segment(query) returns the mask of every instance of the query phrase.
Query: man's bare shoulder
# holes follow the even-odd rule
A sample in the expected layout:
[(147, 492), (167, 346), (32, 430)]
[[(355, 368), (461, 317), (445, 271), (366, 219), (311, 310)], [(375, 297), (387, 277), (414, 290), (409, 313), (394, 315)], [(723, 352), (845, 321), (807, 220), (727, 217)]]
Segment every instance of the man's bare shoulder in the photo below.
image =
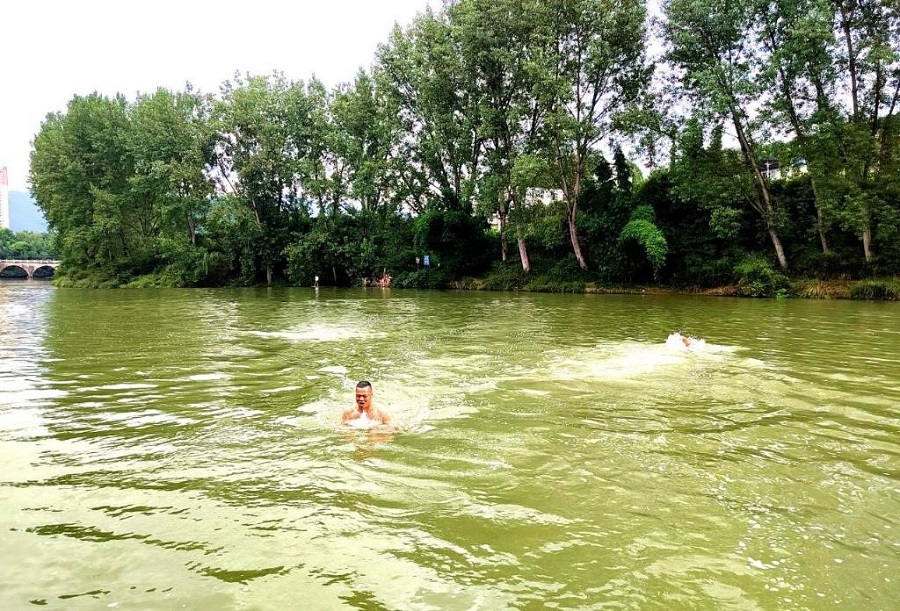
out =
[(377, 412), (377, 419), (381, 421), (382, 423), (387, 424), (391, 423), (392, 418), (390, 414), (384, 411), (379, 409)]

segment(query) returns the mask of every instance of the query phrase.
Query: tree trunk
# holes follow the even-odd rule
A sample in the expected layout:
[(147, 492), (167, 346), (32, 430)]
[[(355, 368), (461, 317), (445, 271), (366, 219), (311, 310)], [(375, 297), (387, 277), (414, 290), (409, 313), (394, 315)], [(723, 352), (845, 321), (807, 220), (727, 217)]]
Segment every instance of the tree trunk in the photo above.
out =
[(814, 203), (817, 214), (817, 222), (816, 220), (817, 229), (820, 239), (823, 253), (828, 254), (830, 251), (826, 237), (824, 223), (824, 216), (819, 201), (818, 190), (817, 190), (815, 178), (811, 177), (810, 182), (814, 197)]
[(267, 285), (272, 287), (273, 279), (273, 268), (271, 264), (269, 264), (266, 268)]
[(769, 226), (768, 231), (773, 245), (775, 249), (777, 258), (782, 269), (786, 269), (787, 265), (786, 257), (779, 236), (773, 227)]
[[(801, 149), (806, 155), (807, 151), (807, 141), (805, 132), (801, 124), (791, 93), (792, 89), (789, 85), (788, 80), (783, 68), (779, 65), (779, 73), (782, 85), (782, 94), (786, 102), (790, 121), (796, 135), (797, 141), (801, 143)], [(813, 193), (813, 201), (817, 214), (816, 228), (821, 242), (823, 253), (828, 253), (829, 249), (824, 229), (824, 218), (816, 185), (816, 180), (810, 173), (810, 182)], [(775, 44), (773, 39), (772, 43), (774, 48)]]
[(193, 220), (189, 214), (186, 217), (188, 228), (189, 235), (189, 239), (191, 246), (196, 246), (196, 229), (195, 224)]
[(580, 195), (581, 185), (583, 173), (583, 159), (577, 160), (574, 174), (573, 183), (570, 187), (565, 177), (566, 169), (562, 159), (559, 157), (557, 161), (564, 176), (562, 181), (563, 193), (565, 199), (567, 211), (567, 224), (574, 253), (581, 269), (586, 271), (587, 267), (586, 261), (582, 253), (576, 227), (576, 220), (578, 199)]
[(773, 225), (774, 209), (766, 182), (758, 166), (755, 156), (755, 152), (748, 139), (736, 110), (732, 109), (732, 117), (741, 149), (744, 155), (745, 161), (750, 168), (758, 188), (759, 195), (762, 200), (761, 204), (754, 204), (761, 207), (757, 209), (762, 216), (776, 252), (777, 259), (782, 269), (787, 269), (787, 262), (782, 245)]
[(507, 226), (508, 206), (501, 202), (498, 212), (500, 227), (501, 258), (501, 261), (506, 262), (508, 257), (507, 250), (506, 233), (507, 235)]
[(570, 237), (575, 255), (581, 269), (586, 271), (587, 267), (586, 261), (582, 253), (575, 224), (574, 211), (570, 214), (567, 214), (567, 221)]
[(501, 261), (506, 263), (508, 256), (507, 250), (506, 235), (506, 217), (502, 215), (500, 217), (500, 231), (501, 253)]
[[(518, 250), (522, 267), (524, 272), (530, 273), (530, 261), (527, 250), (525, 238), (520, 223), (514, 220), (516, 233)], [(508, 210), (519, 209), (521, 200), (518, 192), (514, 188), (509, 191), (509, 199), (507, 200)], [(504, 261), (506, 260), (504, 255)]]
[(517, 222), (516, 227), (518, 249), (523, 270), (526, 274), (530, 272), (530, 262), (527, 250), (525, 239), (520, 226)]
[(859, 113), (858, 92), (857, 72), (858, 74), (856, 53), (854, 49), (851, 18), (850, 11), (853, 10), (842, 1), (837, 2), (841, 16), (840, 25), (844, 38), (845, 49), (847, 53), (847, 70), (849, 73), (851, 85), (852, 116), (855, 120)]
[(862, 234), (864, 253), (866, 263), (871, 263), (873, 258), (872, 243), (872, 234), (871, 225), (867, 222)]

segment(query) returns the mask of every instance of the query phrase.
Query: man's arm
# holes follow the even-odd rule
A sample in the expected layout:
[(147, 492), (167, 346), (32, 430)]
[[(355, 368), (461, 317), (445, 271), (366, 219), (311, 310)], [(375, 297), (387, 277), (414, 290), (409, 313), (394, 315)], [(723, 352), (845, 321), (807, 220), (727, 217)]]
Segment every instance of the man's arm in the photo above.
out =
[(382, 410), (378, 410), (378, 418), (382, 424), (390, 424), (392, 419), (390, 415)]
[(342, 424), (352, 419), (357, 412), (356, 408), (346, 408), (342, 413), (341, 422)]

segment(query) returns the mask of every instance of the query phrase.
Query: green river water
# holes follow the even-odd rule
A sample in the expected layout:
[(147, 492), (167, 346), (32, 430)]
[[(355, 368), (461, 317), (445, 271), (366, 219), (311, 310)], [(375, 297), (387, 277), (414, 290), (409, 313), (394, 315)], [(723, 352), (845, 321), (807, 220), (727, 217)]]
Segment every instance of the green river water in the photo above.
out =
[[(402, 291), (397, 289), (103, 290), (56, 289), (46, 283), (4, 281), (0, 294), (0, 609), (401, 609), (829, 609), (894, 610), (900, 605), (900, 304), (689, 297)], [(376, 404), (394, 415), (398, 431), (353, 430), (338, 424), (359, 378), (373, 382)], [(692, 351), (666, 344), (675, 329), (703, 339)]]

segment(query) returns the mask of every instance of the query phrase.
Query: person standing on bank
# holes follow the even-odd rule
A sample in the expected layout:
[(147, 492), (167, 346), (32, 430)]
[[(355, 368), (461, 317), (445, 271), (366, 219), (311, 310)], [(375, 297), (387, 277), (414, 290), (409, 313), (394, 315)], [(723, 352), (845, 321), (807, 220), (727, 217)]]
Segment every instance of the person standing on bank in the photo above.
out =
[(355, 424), (361, 424), (367, 421), (376, 424), (391, 424), (391, 416), (385, 412), (374, 407), (373, 402), (373, 388), (370, 382), (366, 381), (361, 381), (356, 385), (355, 394), (355, 406), (348, 408), (343, 412), (341, 420), (342, 424), (350, 423)]

